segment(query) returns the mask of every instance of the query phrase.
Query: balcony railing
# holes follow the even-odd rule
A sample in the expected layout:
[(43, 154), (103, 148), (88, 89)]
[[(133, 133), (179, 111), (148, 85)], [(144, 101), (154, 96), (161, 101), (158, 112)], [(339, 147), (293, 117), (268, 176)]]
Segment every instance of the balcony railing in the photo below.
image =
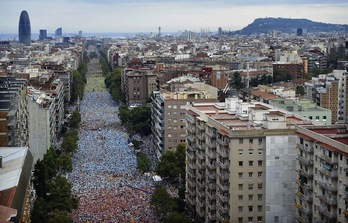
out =
[(224, 214), (228, 214), (229, 211), (227, 207), (225, 207), (222, 205), (220, 204), (222, 203), (218, 204), (218, 208), (221, 213)]
[(228, 150), (220, 147), (217, 148), (217, 152), (221, 157), (225, 158), (229, 158), (229, 154)]
[(212, 180), (216, 179), (216, 173), (214, 172), (207, 171), (207, 177)]
[(216, 148), (216, 141), (215, 140), (211, 141), (212, 140), (207, 140), (207, 142), (206, 143), (209, 148)]
[(224, 180), (228, 180), (229, 178), (228, 173), (224, 172), (217, 172), (217, 174), (220, 178)]
[(229, 167), (229, 163), (228, 162), (224, 162), (224, 163), (220, 161), (217, 162), (220, 168), (221, 167), (223, 169), (228, 169)]
[(217, 142), (221, 145), (225, 147), (228, 147), (229, 145), (229, 141), (225, 140), (222, 138), (217, 138)]
[(322, 187), (332, 192), (337, 192), (337, 185), (333, 185), (327, 182), (322, 181), (318, 180), (317, 183)]
[[(216, 190), (216, 184), (214, 183), (208, 183), (207, 186), (208, 189), (212, 190)], [(215, 194), (215, 193), (214, 192), (214, 194)]]
[(212, 205), (210, 202), (206, 202), (206, 204), (210, 210), (216, 210), (216, 206), (215, 201)]
[(324, 168), (319, 168), (318, 171), (330, 177), (330, 178), (337, 179), (338, 177), (338, 175), (337, 170), (333, 169), (330, 171)]
[(302, 156), (298, 155), (298, 160), (302, 163), (308, 166), (309, 165), (313, 165), (313, 160), (312, 160), (308, 158), (306, 158)]
[(310, 153), (313, 153), (313, 147), (303, 146), (305, 145), (299, 144), (298, 143), (298, 148), (303, 151)]
[(193, 143), (194, 141), (195, 143), (195, 136), (194, 136), (190, 134), (188, 134), (187, 137), (189, 141)]
[(326, 155), (323, 155), (323, 153), (320, 157), (320, 159), (324, 160), (325, 162), (330, 164), (333, 165), (338, 163), (338, 161), (337, 157), (333, 157), (331, 158)]
[(216, 152), (211, 150), (212, 149), (208, 149), (206, 153), (209, 158), (212, 159), (216, 159)]
[(207, 136), (209, 136), (211, 138), (215, 138), (216, 137), (216, 133), (213, 131), (209, 130), (207, 131), (206, 132)]
[(217, 183), (217, 185), (221, 190), (222, 191), (229, 191), (229, 185), (225, 183), (221, 183), (219, 180)]
[(204, 139), (204, 134), (200, 133), (201, 132), (196, 132), (196, 137), (200, 140), (204, 140), (205, 138)]
[(187, 151), (186, 154), (188, 158), (192, 160), (193, 158), (194, 160), (194, 152), (191, 152)]
[(301, 199), (307, 202), (308, 203), (312, 203), (313, 199), (312, 196), (308, 195), (309, 194), (306, 195), (300, 192), (299, 191), (298, 195), (300, 198)]
[(300, 208), (300, 210), (308, 215), (312, 214), (312, 210), (304, 207), (301, 205)]
[(208, 168), (212, 170), (216, 169), (216, 164), (214, 161), (213, 163), (207, 162), (206, 164)]
[(301, 170), (299, 171), (300, 175), (304, 176), (308, 178), (313, 178), (313, 174), (312, 171), (309, 171)]
[(297, 213), (295, 217), (299, 222), (304, 223), (310, 223), (311, 222), (309, 218), (307, 217), (309, 216), (301, 216), (298, 214)]
[(330, 219), (335, 219), (337, 218), (337, 214), (336, 213), (332, 213), (325, 209), (326, 208), (321, 205), (317, 207), (319, 207), (319, 212), (325, 216)]
[(326, 203), (330, 205), (337, 205), (337, 199), (333, 199), (328, 197), (325, 195), (319, 195), (318, 197)]
[[(208, 215), (209, 220), (211, 221), (215, 221), (216, 219), (216, 213), (213, 213), (209, 212)], [(213, 209), (212, 208), (212, 210), (213, 210)]]

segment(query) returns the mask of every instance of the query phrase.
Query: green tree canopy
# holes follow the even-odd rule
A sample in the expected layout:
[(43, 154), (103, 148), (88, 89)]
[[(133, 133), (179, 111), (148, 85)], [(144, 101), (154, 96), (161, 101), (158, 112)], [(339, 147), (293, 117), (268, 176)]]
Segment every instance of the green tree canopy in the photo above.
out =
[(170, 196), (170, 195), (163, 186), (159, 185), (156, 185), (155, 188), (154, 192), (151, 197), (150, 203), (154, 206), (154, 210), (157, 215), (161, 217), (163, 217), (167, 215), (169, 213), (177, 210), (178, 209), (178, 205), (175, 199)]

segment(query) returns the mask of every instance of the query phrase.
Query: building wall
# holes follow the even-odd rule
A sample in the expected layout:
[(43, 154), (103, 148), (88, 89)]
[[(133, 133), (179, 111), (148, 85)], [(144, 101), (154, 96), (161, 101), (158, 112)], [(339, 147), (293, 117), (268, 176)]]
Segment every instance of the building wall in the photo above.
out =
[(328, 84), (326, 87), (326, 93), (321, 93), (320, 96), (320, 105), (323, 107), (328, 109), (332, 111), (332, 124), (336, 123), (338, 119), (337, 115), (338, 113), (338, 96), (339, 82), (337, 81), (333, 81), (335, 82), (331, 82), (331, 88)]
[(266, 136), (266, 152), (265, 156), (266, 160), (266, 171), (265, 175), (266, 189), (265, 194), (267, 195), (265, 203), (266, 205), (266, 222), (276, 222), (277, 218), (279, 223), (289, 223), (294, 222), (295, 216), (295, 209), (293, 203), (295, 189), (296, 190), (297, 186), (295, 182), (296, 176), (296, 161), (297, 151), (295, 146), (297, 137), (293, 134), (288, 136)]

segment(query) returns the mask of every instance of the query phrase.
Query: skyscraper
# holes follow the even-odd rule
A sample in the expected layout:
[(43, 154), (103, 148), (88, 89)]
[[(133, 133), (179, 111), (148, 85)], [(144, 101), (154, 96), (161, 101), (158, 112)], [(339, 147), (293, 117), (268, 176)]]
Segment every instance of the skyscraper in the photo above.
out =
[(298, 28), (297, 31), (297, 36), (302, 36), (303, 34), (303, 29), (302, 28)]
[(28, 11), (23, 10), (20, 15), (19, 24), (19, 42), (24, 44), (26, 45), (30, 45), (31, 43), (31, 29), (29, 16), (27, 12)]
[(58, 38), (56, 37), (61, 37), (62, 35), (62, 28), (60, 27), (61, 28), (57, 28), (55, 32), (55, 37)]
[(47, 30), (40, 30), (39, 32), (40, 36), (39, 34), (39, 40), (42, 41), (46, 39), (47, 37)]

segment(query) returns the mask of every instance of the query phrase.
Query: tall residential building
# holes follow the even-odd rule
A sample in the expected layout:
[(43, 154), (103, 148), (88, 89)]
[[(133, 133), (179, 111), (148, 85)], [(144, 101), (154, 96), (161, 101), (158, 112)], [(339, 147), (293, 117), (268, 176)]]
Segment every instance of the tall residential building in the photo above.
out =
[(47, 37), (47, 30), (42, 29), (42, 30), (39, 31), (39, 40), (42, 41), (46, 39)]
[(21, 12), (19, 22), (19, 30), (18, 28), (19, 36), (19, 42), (24, 44), (27, 45), (31, 45), (31, 28), (29, 16), (27, 12), (25, 10)]
[[(29, 80), (28, 85), (34, 88), (39, 89), (44, 92), (54, 100), (55, 118), (55, 136), (57, 137), (61, 131), (63, 123), (64, 113), (64, 88), (63, 84), (61, 80), (57, 78), (57, 75), (47, 73), (49, 74), (43, 74)], [(55, 143), (57, 139), (54, 139)]]
[(187, 134), (186, 168), (186, 199), (188, 206), (199, 222), (215, 223), (222, 222), (244, 223), (255, 222), (294, 222), (295, 214), (294, 204), (296, 185), (294, 181), (296, 177), (296, 125), (312, 124), (309, 120), (289, 112), (277, 110), (266, 104), (259, 102), (246, 103), (234, 98), (227, 98), (225, 103), (207, 104), (192, 103), (186, 105)]
[(298, 28), (297, 31), (297, 36), (302, 36), (303, 34), (303, 29), (302, 28)]
[(345, 123), (345, 125), (317, 126), (297, 126), (297, 137), (298, 158), (297, 167), (297, 181), (298, 187), (296, 191), (295, 208), (296, 206), (296, 219), (298, 223), (313, 222), (317, 223), (321, 222), (332, 223), (343, 223), (348, 222), (348, 208), (347, 206), (348, 198), (348, 127)]
[(167, 151), (173, 151), (180, 142), (186, 142), (186, 124), (185, 115), (186, 113), (185, 106), (187, 102), (204, 102), (209, 103), (217, 101), (217, 89), (202, 83), (193, 83), (185, 86), (177, 87), (172, 87), (171, 91), (168, 90), (154, 91), (152, 95), (152, 102), (151, 106), (152, 112), (152, 131), (154, 135), (155, 146), (157, 157), (160, 158), (163, 153)]
[(33, 156), (33, 164), (35, 164), (39, 158), (42, 160), (44, 155), (51, 146), (54, 146), (56, 138), (57, 138), (56, 133), (55, 107), (54, 98), (32, 87), (28, 87), (28, 107), (29, 113), (28, 120), (29, 128), (29, 145), (31, 152)]
[(9, 147), (28, 146), (28, 121), (27, 123), (28, 116), (27, 101), (26, 97), (27, 85), (27, 81), (24, 79), (18, 79), (14, 77), (0, 77), (0, 146), (5, 147)]

